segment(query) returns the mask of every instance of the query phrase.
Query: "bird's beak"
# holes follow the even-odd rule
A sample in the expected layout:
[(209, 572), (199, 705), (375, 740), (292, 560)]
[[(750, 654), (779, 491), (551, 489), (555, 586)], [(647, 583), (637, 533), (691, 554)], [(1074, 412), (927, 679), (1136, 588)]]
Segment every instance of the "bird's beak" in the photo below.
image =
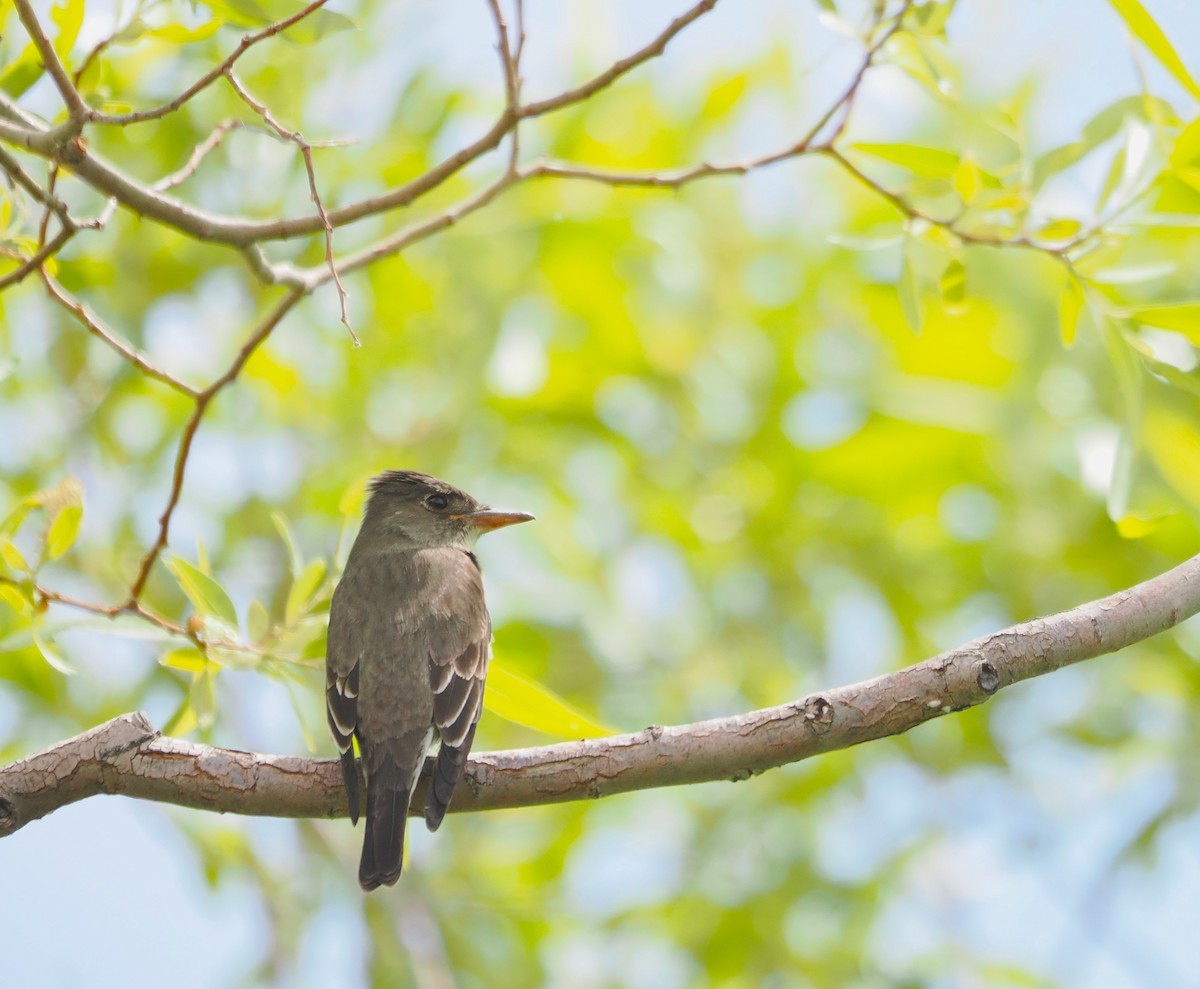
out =
[(479, 510), (471, 513), (456, 517), (461, 518), (483, 533), (508, 526), (533, 520), (535, 516), (525, 513), (496, 510), (488, 508)]

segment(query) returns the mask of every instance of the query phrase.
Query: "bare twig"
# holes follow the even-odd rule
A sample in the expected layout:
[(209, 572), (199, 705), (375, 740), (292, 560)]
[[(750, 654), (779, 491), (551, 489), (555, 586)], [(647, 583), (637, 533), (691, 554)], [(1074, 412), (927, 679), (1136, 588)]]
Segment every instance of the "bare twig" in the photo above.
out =
[(232, 70), (228, 68), (226, 75), (230, 84), (240, 98), (258, 114), (263, 120), (283, 141), (294, 144), (300, 151), (306, 168), (311, 197), (323, 226), (324, 231), (326, 264), (338, 292), (341, 320), (347, 329), (354, 345), (360, 347), (360, 341), (350, 321), (347, 306), (348, 296), (335, 263), (333, 251), (333, 227), (318, 190), (312, 154), (312, 146), (298, 130), (288, 130), (273, 116), (265, 104), (253, 97)]
[(203, 159), (220, 145), (227, 133), (244, 126), (243, 120), (230, 119), (218, 123), (209, 135), (194, 148), (186, 163), (175, 172), (159, 180), (153, 187), (154, 191), (161, 192), (179, 185), (195, 174)]
[[(704, 0), (673, 21), (652, 41), (582, 85), (549, 98), (520, 106), (515, 113), (508, 105), (487, 132), (419, 176), (387, 192), (330, 210), (324, 219), (319, 215), (261, 221), (207, 213), (139, 182), (79, 143), (70, 141), (71, 131), (50, 129), (24, 114), (17, 123), (0, 120), (0, 139), (53, 160), (61, 160), (83, 181), (143, 216), (173, 226), (197, 238), (243, 248), (262, 241), (293, 238), (324, 232), (326, 220), (334, 228), (409, 205), (500, 145), (520, 120), (535, 118), (581, 102), (599, 92), (644, 63), (662, 54), (679, 32), (715, 6), (718, 0)], [(286, 28), (322, 5), (326, 0), (318, 0), (286, 20), (245, 37), (237, 50), (180, 96), (154, 109), (122, 115), (108, 115), (88, 110), (88, 121), (106, 124), (126, 124), (158, 118), (172, 112), (227, 72), (248, 47)]]
[[(186, 628), (154, 614), (139, 604), (107, 606), (85, 601), (50, 589), (34, 581), (31, 586), (35, 601), (53, 602), (74, 609), (109, 618), (114, 618), (123, 614), (133, 615), (165, 631), (199, 642), (198, 637)], [(0, 582), (14, 586), (21, 586), (19, 581), (0, 575)]]
[(99, 320), (83, 303), (69, 295), (63, 287), (48, 273), (43, 269), (41, 273), (42, 280), (51, 298), (65, 309), (90, 333), (102, 341), (145, 375), (166, 385), (176, 391), (193, 399), (197, 399), (200, 393), (194, 388), (153, 365), (130, 345), (119, 338), (115, 333), (103, 326)]
[(304, 289), (296, 288), (289, 292), (260, 324), (241, 349), (228, 369), (205, 389), (195, 394), (195, 407), (183, 429), (173, 471), (172, 482), (165, 508), (159, 519), (159, 531), (154, 543), (142, 558), (127, 601), (119, 610), (132, 610), (137, 604), (155, 563), (168, 542), (170, 524), (181, 495), (186, 466), (194, 438), (207, 407), (219, 392), (237, 377), (253, 353), (266, 339), (284, 317), (306, 293)]
[(122, 126), (157, 119), (176, 111), (231, 70), (248, 50), (263, 41), (281, 33), (307, 17), (326, 4), (329, 0), (314, 0), (295, 13), (243, 37), (232, 53), (224, 60), (173, 99), (150, 109), (122, 114), (107, 114), (91, 111), (88, 118), (91, 123)]
[[(692, 724), (530, 749), (473, 754), (450, 810), (479, 811), (601, 797), (640, 789), (722, 780), (739, 781), (778, 766), (910, 730), (934, 718), (984, 703), (1002, 688), (1148, 639), (1200, 611), (1200, 557), (1196, 557), (1142, 584), (1060, 614), (1013, 626), (899, 671), (822, 692), (783, 705)], [(9, 834), (63, 806), (99, 793), (115, 793), (213, 811), (288, 817), (346, 817), (348, 807), (338, 761), (257, 755), (160, 736), (143, 715), (130, 713), (0, 770), (0, 835)], [(424, 794), (419, 787), (412, 807), (423, 814)]]
[(52, 257), (74, 236), (75, 230), (64, 225), (55, 236), (44, 244), (36, 253), (27, 259), (17, 268), (0, 278), (0, 291), (19, 283), (34, 272), (40, 270), (48, 259)]
[(546, 99), (521, 106), (520, 115), (524, 118), (532, 118), (585, 100), (604, 89), (636, 67), (662, 54), (670, 42), (685, 28), (715, 7), (719, 0), (702, 0), (674, 20), (657, 36), (650, 42), (630, 55), (615, 62), (607, 69), (581, 85)]

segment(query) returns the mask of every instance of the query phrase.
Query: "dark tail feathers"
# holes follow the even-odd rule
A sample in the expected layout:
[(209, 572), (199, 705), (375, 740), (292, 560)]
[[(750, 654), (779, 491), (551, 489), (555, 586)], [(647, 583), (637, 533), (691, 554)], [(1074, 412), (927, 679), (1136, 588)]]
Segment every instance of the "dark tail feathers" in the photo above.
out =
[(439, 749), (433, 771), (429, 783), (425, 812), (426, 825), (430, 831), (437, 831), (446, 813), (455, 789), (466, 764), (477, 726), (472, 725), (459, 748), (448, 746), (443, 743)]
[(394, 885), (400, 877), (403, 861), (405, 830), (410, 796), (406, 775), (392, 758), (386, 756), (377, 768), (368, 775), (364, 839), (359, 874), (360, 886), (368, 892), (382, 885)]

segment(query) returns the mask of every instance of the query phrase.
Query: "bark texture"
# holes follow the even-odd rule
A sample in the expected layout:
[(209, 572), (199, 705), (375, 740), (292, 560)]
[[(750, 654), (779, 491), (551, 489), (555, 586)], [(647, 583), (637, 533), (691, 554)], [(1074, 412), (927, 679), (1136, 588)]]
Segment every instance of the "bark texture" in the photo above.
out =
[[(737, 781), (776, 766), (906, 731), (936, 717), (980, 704), (1005, 686), (1119, 649), (1160, 633), (1200, 611), (1200, 555), (1137, 586), (1053, 616), (1022, 623), (898, 671), (766, 709), (674, 727), (650, 727), (636, 733), (526, 749), (473, 754), (450, 811), (472, 811), (527, 806), (603, 796), (640, 789), (726, 779)], [(124, 715), (0, 770), (0, 837), (61, 807), (96, 794), (113, 793), (221, 812), (286, 817), (345, 817), (347, 801), (337, 760), (265, 755), (214, 747), (162, 736), (141, 712)], [(424, 781), (413, 796), (414, 813), (420, 813), (425, 802)]]

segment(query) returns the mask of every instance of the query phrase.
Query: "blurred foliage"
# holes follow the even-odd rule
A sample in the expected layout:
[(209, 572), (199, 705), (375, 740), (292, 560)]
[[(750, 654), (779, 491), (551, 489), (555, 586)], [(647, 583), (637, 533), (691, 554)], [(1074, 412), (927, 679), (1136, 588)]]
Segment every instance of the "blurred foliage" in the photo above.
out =
[[(30, 580), (89, 602), (120, 604), (156, 529), (188, 405), (80, 330), (32, 278), (0, 299), (0, 755), (7, 760), (129, 709), (144, 708), (168, 730), (238, 747), (331, 752), (317, 690), (328, 603), (370, 473), (389, 466), (427, 469), (492, 502), (534, 512), (538, 523), (480, 545), (495, 615), (497, 667), (477, 748), (530, 745), (561, 736), (684, 722), (770, 704), (893, 669), (1014, 621), (1072, 606), (1163, 571), (1195, 551), (1200, 510), (1200, 134), (1188, 66), (1141, 3), (1112, 0), (1112, 33), (1127, 28), (1168, 82), (1128, 93), (1049, 143), (1029, 137), (1037, 80), (995, 103), (972, 98), (954, 42), (955, 3), (920, 3), (870, 75), (859, 102), (905, 108), (903, 132), (861, 113), (830, 155), (669, 192), (550, 181), (521, 185), (460, 226), (346, 279), (362, 349), (352, 349), (329, 291), (295, 310), (207, 412), (195, 441), (167, 558), (153, 572), (144, 603), (195, 638), (124, 617), (113, 622), (41, 600)], [(954, 850), (990, 807), (997, 829), (1053, 820), (1066, 777), (1107, 813), (1129, 781), (1157, 773), (1169, 796), (1141, 810), (1112, 859), (1064, 879), (1070, 888), (1157, 853), (1161, 830), (1196, 817), (1200, 635), (1193, 625), (891, 740), (729, 785), (651, 792), (594, 804), (456, 817), (431, 841), (417, 840), (401, 887), (365, 900), (352, 883), (358, 836), (345, 822), (279, 823), (273, 831), (171, 810), (209, 884), (254, 890), (272, 933), (246, 984), (295, 985), (305, 935), (330, 902), (360, 927), (368, 949), (348, 984), (542, 986), (803, 987), (1086, 985), (1088, 967), (987, 949), (950, 919), (972, 899)], [(498, 73), (456, 80), (433, 49), (394, 61), (398, 9), (363, 0), (247, 57), (241, 74), (282, 120), (315, 136), (368, 135), (348, 148), (316, 150), (317, 175), (331, 205), (406, 181), (445, 156), (502, 97)], [(55, 264), (57, 277), (159, 366), (200, 387), (223, 370), (279, 293), (256, 283), (234, 254), (119, 210), (104, 230), (76, 239)], [(646, 72), (532, 128), (528, 147), (594, 167), (669, 168), (728, 151), (751, 124), (784, 133), (796, 105), (820, 112), (799, 96), (807, 57), (776, 42), (735, 70), (718, 66), (686, 99)], [(295, 8), (240, 0), (199, 5), (142, 2), (80, 81), (91, 103), (117, 112), (169, 98), (230, 51), (241, 33)], [(184, 189), (203, 208), (272, 217), (309, 210), (307, 177), (296, 151), (249, 127), (229, 133)], [(230, 92), (220, 87), (155, 123), (88, 132), (98, 151), (148, 177), (169, 174), (221, 120), (248, 115)], [(0, 84), (9, 95), (51, 95), (8, 7)], [(29, 251), (40, 214), (7, 186), (0, 198), (6, 253)], [(55, 7), (55, 46), (79, 68), (82, 0)], [(810, 5), (828, 28), (857, 23), (862, 7), (828, 0)], [(321, 263), (325, 245), (318, 237), (276, 249), (298, 263)], [(430, 215), (473, 186), (460, 175), (419, 208)], [(337, 230), (339, 250), (366, 244), (383, 220)], [(469, 39), (483, 60), (490, 39), (481, 5)], [(285, 830), (300, 862), (280, 863), (269, 846)]]

